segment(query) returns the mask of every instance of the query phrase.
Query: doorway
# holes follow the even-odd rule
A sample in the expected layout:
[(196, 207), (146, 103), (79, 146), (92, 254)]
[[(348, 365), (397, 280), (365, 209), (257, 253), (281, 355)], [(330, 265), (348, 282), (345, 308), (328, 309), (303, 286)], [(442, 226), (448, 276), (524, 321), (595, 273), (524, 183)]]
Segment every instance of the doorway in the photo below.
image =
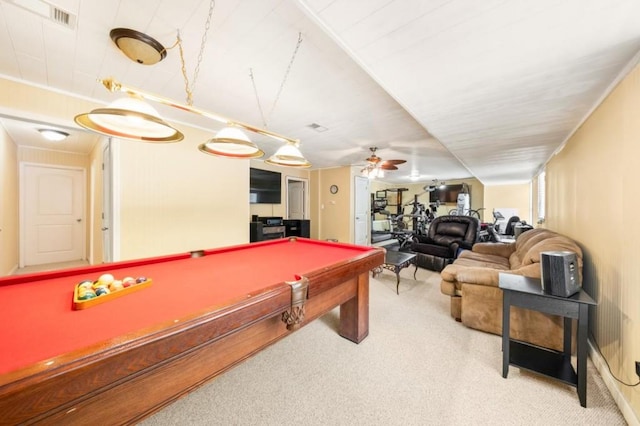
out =
[(293, 219), (302, 220), (306, 218), (306, 205), (308, 181), (307, 179), (286, 176), (286, 184), (287, 192), (286, 197), (287, 219)]
[(55, 166), (40, 164), (20, 163), (20, 252), (19, 267), (84, 260), (86, 256), (85, 194), (86, 188), (86, 170), (82, 168)]
[(370, 235), (369, 233), (370, 227), (369, 223), (370, 209), (369, 179), (361, 176), (355, 176), (355, 185), (354, 208), (355, 212), (354, 219), (354, 243), (358, 245), (370, 245)]

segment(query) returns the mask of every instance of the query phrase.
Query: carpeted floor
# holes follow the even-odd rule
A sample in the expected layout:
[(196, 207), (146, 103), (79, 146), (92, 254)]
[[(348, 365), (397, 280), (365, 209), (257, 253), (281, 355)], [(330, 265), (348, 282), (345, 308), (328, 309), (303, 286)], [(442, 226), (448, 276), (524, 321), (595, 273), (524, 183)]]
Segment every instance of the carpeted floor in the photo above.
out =
[(142, 425), (277, 425), (286, 424), (321, 425), (622, 425), (626, 423), (590, 359), (588, 366), (587, 409), (580, 406), (575, 388), (511, 367), (508, 378), (502, 378), (501, 337), (469, 329), (453, 320), (449, 314), (449, 298), (440, 293), (438, 274), (420, 268), (414, 281), (412, 267), (401, 271), (400, 296), (395, 293), (396, 276), (387, 270), (371, 281), (370, 300), (370, 334), (359, 346), (337, 335), (338, 310), (333, 311), (265, 350), (144, 421)]

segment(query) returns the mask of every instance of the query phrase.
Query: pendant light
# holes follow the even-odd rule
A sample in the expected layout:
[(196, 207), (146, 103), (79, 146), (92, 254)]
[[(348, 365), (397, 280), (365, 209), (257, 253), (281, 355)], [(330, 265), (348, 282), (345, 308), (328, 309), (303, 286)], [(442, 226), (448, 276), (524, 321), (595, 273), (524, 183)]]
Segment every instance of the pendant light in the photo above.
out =
[(138, 97), (125, 97), (115, 101), (105, 108), (95, 109), (88, 113), (82, 114), (75, 117), (75, 122), (86, 129), (109, 136), (138, 141), (165, 143), (181, 141), (185, 136), (163, 120), (155, 109)]
[(205, 153), (219, 156), (239, 158), (256, 158), (264, 156), (264, 152), (257, 147), (239, 128), (233, 127), (225, 127), (218, 132), (215, 137), (209, 140), (203, 144), (199, 145), (199, 150)]
[(275, 154), (265, 161), (265, 163), (280, 166), (303, 168), (311, 167), (311, 163), (307, 160), (304, 157), (294, 142), (288, 142), (278, 149)]

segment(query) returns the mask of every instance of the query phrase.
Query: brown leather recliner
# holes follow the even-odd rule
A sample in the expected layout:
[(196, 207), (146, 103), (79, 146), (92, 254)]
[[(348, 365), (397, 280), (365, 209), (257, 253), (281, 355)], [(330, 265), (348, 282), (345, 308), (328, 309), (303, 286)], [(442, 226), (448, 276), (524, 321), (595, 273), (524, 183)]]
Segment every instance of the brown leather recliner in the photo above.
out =
[(478, 219), (468, 216), (451, 215), (449, 216), (440, 216), (435, 218), (430, 225), (426, 236), (420, 235), (416, 235), (411, 245), (411, 250), (417, 254), (417, 265), (423, 268), (439, 272), (456, 258), (460, 249), (471, 249), (477, 240), (480, 226)]

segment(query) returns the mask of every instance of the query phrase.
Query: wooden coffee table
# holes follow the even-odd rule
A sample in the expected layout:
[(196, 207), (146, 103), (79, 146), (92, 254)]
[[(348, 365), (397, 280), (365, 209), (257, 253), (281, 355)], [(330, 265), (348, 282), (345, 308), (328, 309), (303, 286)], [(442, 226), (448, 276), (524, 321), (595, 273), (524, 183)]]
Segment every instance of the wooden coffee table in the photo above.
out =
[(400, 278), (399, 274), (402, 269), (412, 264), (415, 265), (414, 278), (415, 280), (418, 267), (416, 261), (416, 254), (407, 252), (391, 251), (388, 250), (385, 255), (385, 259), (382, 266), (372, 270), (373, 277), (382, 272), (382, 268), (390, 270), (396, 274), (397, 280), (396, 291), (399, 296), (399, 286)]

